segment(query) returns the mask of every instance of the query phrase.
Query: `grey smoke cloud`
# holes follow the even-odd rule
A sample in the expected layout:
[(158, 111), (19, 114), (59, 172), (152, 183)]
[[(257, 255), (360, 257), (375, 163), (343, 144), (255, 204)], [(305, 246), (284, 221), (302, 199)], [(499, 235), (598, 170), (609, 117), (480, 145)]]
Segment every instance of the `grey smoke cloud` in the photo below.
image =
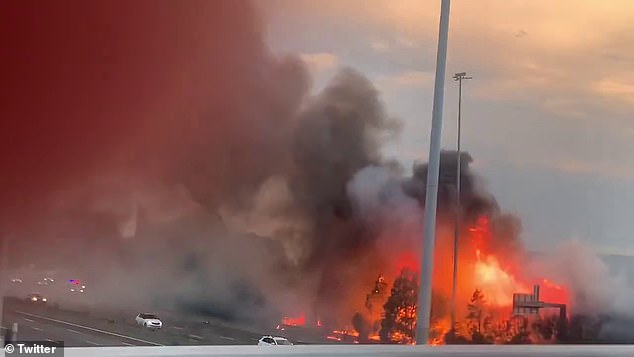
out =
[[(400, 123), (388, 114), (375, 87), (364, 75), (352, 69), (342, 69), (320, 93), (310, 96), (311, 79), (304, 62), (294, 56), (278, 56), (267, 50), (262, 23), (248, 1), (136, 2), (115, 5), (97, 1), (99, 11), (80, 1), (62, 12), (57, 6), (40, 4), (41, 9), (19, 8), (22, 16), (34, 11), (51, 29), (50, 46), (60, 46), (55, 57), (33, 56), (45, 71), (32, 62), (6, 79), (9, 84), (36, 90), (14, 92), (21, 100), (3, 107), (2, 117), (15, 118), (14, 127), (7, 125), (2, 131), (17, 134), (10, 143), (2, 142), (4, 168), (11, 173), (1, 195), (11, 203), (1, 207), (3, 222), (13, 222), (10, 229), (26, 243), (16, 249), (28, 249), (30, 259), (70, 268), (94, 282), (94, 303), (171, 308), (235, 319), (271, 319), (288, 309), (310, 309), (324, 319), (349, 321), (348, 313), (361, 304), (368, 285), (393, 259), (401, 246), (413, 247), (420, 238), (420, 215), (425, 193), (426, 165), (416, 165), (410, 173), (381, 156), (381, 146), (399, 132)], [(494, 234), (493, 250), (520, 252), (520, 220), (503, 212), (469, 165), (471, 158), (465, 153), (462, 181), (462, 200), (467, 222), (488, 214)], [(451, 221), (454, 209), (455, 152), (444, 152), (441, 158), (440, 220)], [(84, 38), (88, 22), (105, 35), (98, 42), (104, 53), (89, 47), (94, 38)], [(30, 42), (6, 41), (24, 54), (44, 43), (26, 35)], [(41, 33), (36, 25), (25, 23), (0, 33), (17, 34)], [(59, 63), (82, 63), (71, 71), (59, 71)], [(47, 118), (45, 129), (29, 131), (40, 126), (42, 118)], [(24, 100), (42, 105), (24, 106)], [(116, 30), (109, 22), (118, 19)]]

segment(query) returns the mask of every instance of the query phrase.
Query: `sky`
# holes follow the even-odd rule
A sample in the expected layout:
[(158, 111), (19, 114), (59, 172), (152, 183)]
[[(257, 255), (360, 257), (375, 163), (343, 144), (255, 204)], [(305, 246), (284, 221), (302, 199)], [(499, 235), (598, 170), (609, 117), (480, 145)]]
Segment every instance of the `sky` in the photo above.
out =
[[(453, 73), (465, 71), (474, 79), (463, 84), (462, 147), (474, 156), (474, 166), (497, 198), (503, 210), (519, 215), (523, 223), (523, 238), (530, 249), (546, 251), (563, 241), (572, 239), (587, 243), (601, 253), (634, 255), (634, 243), (631, 226), (631, 203), (634, 199), (634, 126), (631, 113), (634, 106), (634, 5), (628, 0), (590, 1), (576, 0), (452, 0), (451, 11), (442, 148), (451, 149), (456, 145), (457, 85), (450, 78)], [(400, 119), (404, 125), (400, 136), (385, 146), (384, 155), (409, 166), (416, 161), (427, 161), (440, 3), (435, 0), (322, 0), (318, 1), (258, 0), (258, 6), (266, 18), (268, 46), (277, 54), (298, 53), (307, 62), (314, 77), (312, 90), (318, 92), (341, 67), (354, 67), (370, 78), (379, 90), (390, 114)]]

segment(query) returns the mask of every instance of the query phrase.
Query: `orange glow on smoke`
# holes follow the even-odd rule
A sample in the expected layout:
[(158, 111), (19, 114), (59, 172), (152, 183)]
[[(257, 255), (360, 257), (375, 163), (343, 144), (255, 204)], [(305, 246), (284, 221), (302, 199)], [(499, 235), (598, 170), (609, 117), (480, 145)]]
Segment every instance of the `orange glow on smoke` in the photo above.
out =
[(304, 326), (306, 322), (305, 315), (303, 312), (302, 314), (296, 317), (283, 317), (282, 320), (282, 324), (288, 326)]
[(540, 285), (540, 298), (544, 301), (562, 303), (566, 304), (570, 306), (571, 301), (569, 291), (564, 287), (548, 279), (543, 279), (540, 281), (535, 282)]
[(552, 288), (556, 290), (562, 290), (561, 286), (553, 283), (547, 279), (543, 279), (542, 281), (546, 287)]
[(482, 216), (477, 220), (475, 225), (468, 230), (470, 234), (473, 245), (476, 249), (478, 251), (484, 248), (490, 236), (490, 229), (489, 220), (487, 216)]
[(419, 271), (419, 260), (414, 252), (409, 251), (401, 254), (397, 261), (396, 272), (400, 273), (404, 269), (408, 269), (412, 271)]

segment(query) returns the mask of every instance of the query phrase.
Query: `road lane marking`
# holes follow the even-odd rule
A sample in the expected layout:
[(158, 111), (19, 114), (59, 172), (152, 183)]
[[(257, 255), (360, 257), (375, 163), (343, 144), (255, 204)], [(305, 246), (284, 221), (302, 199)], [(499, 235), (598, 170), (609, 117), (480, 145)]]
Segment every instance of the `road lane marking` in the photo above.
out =
[(136, 345), (125, 342), (121, 341), (122, 344), (129, 346), (134, 346)]
[(224, 336), (218, 336), (222, 339), (234, 341), (236, 340), (235, 338)]
[(86, 340), (85, 342), (89, 344), (96, 345), (96, 346), (100, 346), (101, 345), (97, 343), (92, 341)]
[(156, 346), (164, 346), (164, 345), (157, 343), (137, 338), (107, 331), (94, 328), (73, 323), (61, 320), (51, 318), (21, 311), (15, 311), (16, 313), (32, 317), (55, 322), (84, 329), (109, 335), (124, 338), (130, 340), (144, 343)]
[(40, 331), (42, 331), (42, 329), (37, 327), (30, 326), (33, 330)]
[(80, 334), (84, 334), (80, 332), (72, 329), (68, 329), (68, 327), (66, 330), (73, 333)]
[(30, 322), (35, 322), (32, 320), (27, 318), (23, 318), (24, 320)]
[(46, 341), (51, 342), (57, 342), (57, 341), (50, 339), (46, 339)]

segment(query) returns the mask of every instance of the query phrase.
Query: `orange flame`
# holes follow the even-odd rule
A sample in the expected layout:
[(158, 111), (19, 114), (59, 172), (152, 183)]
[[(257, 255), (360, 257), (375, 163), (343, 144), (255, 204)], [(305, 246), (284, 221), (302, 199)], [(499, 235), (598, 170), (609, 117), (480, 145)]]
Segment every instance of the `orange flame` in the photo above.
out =
[(528, 290), (526, 286), (516, 281), (515, 277), (500, 267), (500, 265), (496, 257), (492, 255), (488, 255), (484, 260), (481, 256), (480, 250), (476, 250), (476, 260), (474, 274), (474, 280), (477, 285), (485, 294), (488, 298), (488, 302), (495, 306), (508, 306), (512, 305), (512, 297), (514, 293)]
[(294, 317), (283, 317), (282, 320), (282, 324), (288, 326), (304, 326), (306, 321), (305, 318), (305, 314), (301, 312), (301, 315)]
[[(487, 306), (494, 309), (496, 320), (493, 324), (502, 325), (510, 316), (510, 312), (513, 302), (513, 293), (531, 293), (532, 285), (536, 283), (540, 285), (540, 300), (561, 303), (568, 303), (568, 294), (566, 288), (546, 278), (542, 278), (537, 281), (525, 281), (520, 273), (520, 264), (518, 252), (504, 251), (500, 247), (493, 244), (496, 237), (489, 217), (481, 216), (472, 226), (467, 228), (464, 235), (460, 237), (460, 246), (458, 261), (456, 317), (460, 325), (458, 334), (466, 333), (465, 317), (467, 313), (467, 304), (474, 290), (479, 289), (484, 294)], [(435, 254), (433, 285), (434, 293), (448, 300), (452, 290), (453, 232), (448, 229), (439, 229)], [(382, 269), (385, 274), (385, 282), (391, 284), (404, 268), (418, 273), (420, 260), (413, 247), (404, 247), (398, 255), (392, 257), (390, 265), (375, 267)], [(433, 345), (443, 344), (445, 335), (451, 330), (448, 307), (435, 320), (432, 327), (434, 337), (428, 341)], [(341, 326), (324, 337), (330, 340), (348, 342), (355, 338), (358, 343), (359, 333), (352, 330), (352, 326)], [(281, 325), (304, 326), (306, 322), (304, 313), (294, 317), (284, 317)], [(412, 337), (407, 333), (395, 331), (390, 334), (392, 341), (405, 344), (413, 343)], [(374, 319), (379, 319), (382, 311), (373, 311), (365, 316), (371, 318), (370, 322), (376, 326)], [(356, 301), (359, 296), (365, 296), (366, 291), (362, 291), (350, 299), (355, 301), (349, 305), (363, 306), (363, 301)], [(403, 309), (397, 314), (402, 318), (415, 314), (415, 309)], [(377, 342), (381, 340), (376, 330), (372, 331), (368, 339)], [(373, 301), (372, 307), (381, 309), (389, 294), (384, 301)], [(368, 272), (368, 276), (376, 277), (376, 269)], [(322, 320), (316, 320), (316, 326), (322, 326)]]

